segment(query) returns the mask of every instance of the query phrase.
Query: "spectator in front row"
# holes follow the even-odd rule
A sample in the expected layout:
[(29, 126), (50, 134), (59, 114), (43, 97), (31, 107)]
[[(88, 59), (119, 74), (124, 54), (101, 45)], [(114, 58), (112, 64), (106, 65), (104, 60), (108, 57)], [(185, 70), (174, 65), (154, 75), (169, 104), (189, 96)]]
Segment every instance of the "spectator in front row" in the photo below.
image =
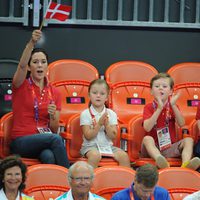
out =
[(56, 198), (56, 200), (105, 200), (105, 199), (97, 195), (90, 192), (94, 176), (94, 174), (93, 167), (86, 162), (82, 161), (78, 161), (72, 165), (69, 169), (68, 174), (68, 181), (70, 185), (71, 189), (67, 192), (60, 196), (61, 197)]
[[(57, 133), (56, 135), (59, 125), (59, 118), (61, 107), (61, 95), (58, 90), (49, 83), (47, 79), (48, 57), (45, 51), (39, 48), (34, 49), (34, 47), (38, 41), (42, 36), (42, 32), (39, 30), (33, 30), (31, 38), (23, 52), (17, 69), (14, 75), (12, 87), (13, 93), (12, 98), (13, 120), (12, 139), (10, 147), (13, 154), (18, 154), (23, 157), (32, 158), (38, 158), (42, 163), (55, 164), (68, 168), (69, 164), (64, 144), (62, 139)], [(28, 72), (30, 72), (30, 77), (26, 78)]]
[(25, 183), (26, 173), (27, 168), (25, 164), (18, 158), (14, 156), (10, 156), (1, 161), (0, 166), (0, 200), (32, 200), (34, 199), (26, 195), (22, 192), (25, 187)]
[(137, 168), (134, 182), (130, 187), (120, 191), (114, 194), (111, 200), (154, 200), (170, 200), (169, 194), (167, 190), (163, 188), (156, 186), (158, 179), (158, 171), (156, 166), (149, 164), (147, 164)]
[(141, 157), (149, 157), (149, 156), (155, 160), (158, 167), (163, 168), (169, 167), (169, 164), (166, 159), (168, 157), (182, 157), (182, 167), (190, 168), (196, 170), (200, 165), (200, 159), (197, 157), (192, 158), (193, 152), (194, 140), (190, 137), (185, 138), (177, 142), (175, 123), (177, 123), (180, 127), (184, 125), (185, 121), (179, 109), (176, 104), (177, 99), (179, 98), (179, 94), (173, 93), (173, 89), (174, 83), (172, 78), (168, 74), (164, 73), (159, 73), (151, 79), (150, 85), (151, 87), (151, 93), (154, 97), (154, 101), (148, 104), (144, 107), (143, 116), (143, 126), (147, 133), (143, 139), (141, 153)]
[(98, 164), (103, 156), (112, 156), (120, 165), (130, 167), (130, 161), (127, 153), (121, 149), (117, 147), (113, 146), (113, 142), (117, 137), (117, 116), (115, 112), (110, 109), (106, 108), (105, 103), (108, 99), (109, 94), (110, 90), (108, 85), (106, 81), (101, 79), (98, 79), (91, 82), (89, 87), (89, 91), (90, 103), (91, 103), (90, 107), (82, 112), (80, 118), (80, 124), (82, 128), (83, 134), (83, 142), (81, 150), (82, 155), (88, 158), (88, 163), (92, 165), (94, 168), (98, 167)]

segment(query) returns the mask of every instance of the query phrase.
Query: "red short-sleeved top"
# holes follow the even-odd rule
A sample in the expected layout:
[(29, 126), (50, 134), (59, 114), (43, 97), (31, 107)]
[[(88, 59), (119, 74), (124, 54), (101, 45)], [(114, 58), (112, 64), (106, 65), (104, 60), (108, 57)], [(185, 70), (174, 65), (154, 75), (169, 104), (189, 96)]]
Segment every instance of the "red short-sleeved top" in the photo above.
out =
[[(13, 126), (11, 138), (14, 139), (18, 137), (23, 136), (31, 135), (37, 133), (38, 133), (37, 127), (48, 127), (49, 121), (50, 121), (49, 116), (47, 109), (48, 104), (53, 100), (57, 106), (57, 110), (61, 111), (61, 95), (59, 91), (54, 87), (49, 84), (45, 78), (46, 82), (46, 83), (44, 88), (42, 92), (40, 92), (40, 88), (37, 86), (32, 82), (32, 86), (27, 78), (19, 88), (15, 88), (13, 85), (12, 92), (13, 90), (12, 98), (13, 120)], [(34, 99), (33, 88), (38, 104), (38, 116), (39, 114), (38, 126), (35, 119), (34, 103)]]
[[(162, 128), (166, 127), (166, 119), (167, 107), (169, 107), (169, 126), (168, 124), (171, 139), (172, 143), (175, 143), (177, 140), (176, 134), (175, 121), (175, 116), (171, 107), (171, 105), (166, 105), (163, 109), (158, 118), (156, 126), (152, 128), (153, 129), (149, 132), (145, 132), (147, 133), (145, 134), (153, 137), (156, 144), (158, 145), (158, 141), (156, 128)], [(157, 107), (157, 103), (155, 101), (152, 103), (150, 103), (145, 106), (143, 112), (143, 121), (149, 118), (153, 115), (154, 112)]]

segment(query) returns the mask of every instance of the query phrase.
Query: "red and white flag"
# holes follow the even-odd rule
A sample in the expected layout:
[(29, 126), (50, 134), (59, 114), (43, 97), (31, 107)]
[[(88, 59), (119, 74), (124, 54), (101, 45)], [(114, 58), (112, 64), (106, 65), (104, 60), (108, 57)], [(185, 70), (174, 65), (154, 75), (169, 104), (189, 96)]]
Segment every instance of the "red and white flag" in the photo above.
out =
[(70, 13), (72, 9), (72, 6), (70, 6), (58, 4), (54, 2), (50, 2), (44, 18), (47, 19), (55, 19), (61, 21), (66, 21), (69, 17)]

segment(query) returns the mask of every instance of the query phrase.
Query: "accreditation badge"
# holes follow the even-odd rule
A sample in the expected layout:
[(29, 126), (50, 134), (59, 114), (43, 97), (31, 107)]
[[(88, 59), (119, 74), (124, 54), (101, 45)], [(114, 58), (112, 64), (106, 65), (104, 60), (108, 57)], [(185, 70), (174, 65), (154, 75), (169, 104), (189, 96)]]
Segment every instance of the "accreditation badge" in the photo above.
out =
[(171, 145), (171, 140), (170, 136), (169, 129), (168, 127), (165, 127), (161, 129), (157, 129), (157, 135), (159, 147), (160, 151), (162, 151), (169, 148)]

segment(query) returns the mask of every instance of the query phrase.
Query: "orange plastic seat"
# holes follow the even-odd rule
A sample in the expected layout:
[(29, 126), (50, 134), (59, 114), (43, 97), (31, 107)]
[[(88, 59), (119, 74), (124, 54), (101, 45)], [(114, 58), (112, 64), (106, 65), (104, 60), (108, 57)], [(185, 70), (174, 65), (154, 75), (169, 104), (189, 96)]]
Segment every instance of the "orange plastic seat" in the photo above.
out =
[(135, 81), (139, 81), (150, 82), (151, 78), (159, 72), (151, 65), (147, 63), (139, 61), (121, 61), (119, 62), (114, 63), (108, 67), (105, 73), (105, 77), (108, 84), (111, 85), (118, 83), (124, 82)]
[(94, 176), (95, 174), (94, 178), (92, 190), (97, 194), (105, 198), (106, 199), (111, 199), (112, 195), (118, 191), (123, 189), (126, 188), (130, 187), (130, 186), (134, 180), (135, 176), (135, 170), (132, 169), (127, 167), (119, 166), (106, 166), (104, 167), (100, 167), (95, 169)]
[[(10, 151), (9, 148), (11, 140), (11, 132), (13, 124), (13, 114), (14, 113), (10, 112), (6, 114), (1, 118), (0, 129), (0, 156), (1, 158), (5, 158), (6, 156), (10, 155)], [(28, 166), (30, 165), (39, 164), (40, 162), (39, 160), (35, 159), (26, 158), (22, 158), (23, 162), (27, 164)]]
[(79, 60), (63, 59), (65, 60), (58, 60), (53, 62), (49, 64), (48, 71), (48, 76), (49, 80), (60, 92), (62, 96), (62, 109), (60, 113), (60, 121), (65, 124), (68, 121), (69, 117), (77, 113), (81, 113), (82, 111), (88, 107), (89, 100), (88, 95), (88, 88), (91, 81), (95, 79), (99, 78), (99, 74), (97, 70), (94, 66), (87, 62)]
[(168, 190), (170, 197), (171, 200), (183, 200), (183, 198), (190, 194), (194, 193), (194, 192), (198, 191), (197, 189), (185, 188), (172, 188), (168, 189)]
[(71, 116), (75, 114), (80, 113), (89, 106), (88, 90), (90, 82), (84, 81), (78, 81), (74, 80), (72, 81), (65, 81), (55, 82), (51, 85), (53, 85), (60, 91), (61, 95), (61, 101), (62, 108), (60, 114), (60, 122), (64, 123), (65, 124)]
[(32, 166), (28, 167), (25, 193), (29, 195), (29, 196), (33, 196), (35, 200), (39, 200), (54, 199), (59, 196), (65, 192), (69, 190), (70, 187), (67, 179), (68, 169), (61, 166), (50, 164), (39, 164)]
[(180, 96), (177, 101), (177, 105), (178, 105), (185, 119), (185, 124), (188, 126), (195, 118), (197, 110), (198, 103), (200, 102), (200, 83), (185, 83), (177, 85), (174, 88), (174, 92), (176, 93), (180, 93)]
[(186, 62), (182, 63), (179, 63), (174, 65), (168, 69), (167, 73), (174, 79), (175, 85), (183, 84), (184, 83), (188, 83), (193, 82), (191, 83), (197, 82), (195, 83), (200, 82), (199, 76), (200, 72), (200, 62)]
[[(155, 161), (151, 158), (142, 158), (140, 157), (140, 153), (142, 142), (143, 139), (145, 135), (145, 131), (142, 124), (143, 123), (143, 119), (142, 115), (138, 115), (131, 120), (128, 125), (128, 133), (124, 133), (120, 136), (124, 139), (127, 140), (127, 149), (129, 157), (134, 166), (141, 166), (147, 163), (150, 163), (155, 165)], [(181, 164), (181, 159), (179, 158), (167, 158), (167, 159), (170, 164), (170, 166), (180, 166)], [(177, 139), (179, 140), (181, 137), (180, 132), (177, 127)]]
[(122, 62), (117, 62), (113, 64), (108, 67), (105, 73), (105, 77), (107, 82), (111, 88), (111, 92), (109, 100), (109, 107), (114, 110), (117, 114), (119, 118), (119, 122), (125, 126), (126, 126), (129, 120), (133, 117), (143, 112), (143, 108), (146, 103), (153, 100), (153, 98), (150, 94), (150, 82), (151, 78), (157, 74), (158, 72), (153, 66), (147, 63), (138, 61), (120, 61)]
[(99, 74), (97, 69), (94, 66), (87, 62), (81, 60), (69, 59), (65, 59), (61, 60), (58, 60), (53, 62), (49, 64), (48, 69), (48, 77), (50, 82), (68, 81), (73, 80), (82, 81), (86, 81), (90, 82), (95, 79), (99, 78)]
[(178, 167), (171, 167), (169, 168), (161, 169), (159, 170), (159, 174), (158, 185), (167, 189), (175, 189), (173, 188), (179, 189), (183, 188), (186, 189), (186, 188), (190, 189), (194, 189), (199, 190), (200, 188), (200, 173), (199, 173), (196, 171), (190, 169)]
[[(82, 160), (86, 161), (86, 158), (83, 158), (80, 153), (81, 146), (83, 141), (82, 134), (82, 130), (80, 124), (80, 114), (76, 114), (76, 115), (71, 116), (68, 121), (66, 129), (66, 132), (62, 132), (61, 135), (65, 140), (66, 142), (66, 149), (69, 161), (72, 163), (77, 161), (78, 160)], [(100, 162), (99, 165), (99, 166), (110, 165), (118, 165), (118, 164), (113, 158), (109, 158), (103, 157)], [(119, 146), (119, 135), (118, 133), (118, 137), (114, 142), (115, 146)]]

